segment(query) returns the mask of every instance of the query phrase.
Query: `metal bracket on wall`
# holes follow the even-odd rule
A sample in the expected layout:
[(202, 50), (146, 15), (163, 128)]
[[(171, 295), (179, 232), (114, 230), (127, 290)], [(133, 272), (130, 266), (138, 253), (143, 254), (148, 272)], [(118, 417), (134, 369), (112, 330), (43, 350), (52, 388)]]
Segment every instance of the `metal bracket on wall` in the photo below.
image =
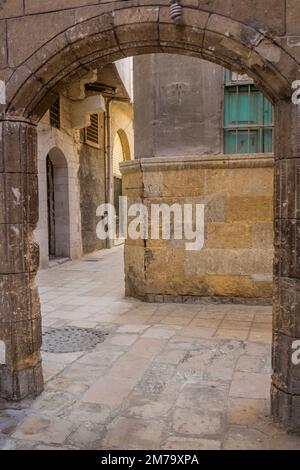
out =
[(173, 21), (178, 25), (182, 23), (183, 15), (183, 8), (179, 0), (171, 0), (170, 11), (170, 16)]

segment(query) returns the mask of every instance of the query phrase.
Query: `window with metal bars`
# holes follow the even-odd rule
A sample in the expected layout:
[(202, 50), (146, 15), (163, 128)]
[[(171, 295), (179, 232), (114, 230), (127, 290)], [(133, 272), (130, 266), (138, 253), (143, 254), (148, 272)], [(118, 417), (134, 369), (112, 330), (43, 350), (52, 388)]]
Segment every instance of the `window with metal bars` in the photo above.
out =
[(93, 146), (99, 147), (99, 115), (97, 114), (92, 114), (91, 117), (91, 122), (90, 126), (85, 129), (85, 142)]
[(51, 105), (50, 110), (50, 126), (55, 128), (60, 129), (61, 124), (60, 113), (60, 100), (58, 97), (57, 100)]
[(273, 120), (273, 107), (269, 100), (256, 88), (254, 82), (245, 74), (240, 74), (226, 70), (225, 75), (224, 112), (224, 154), (240, 154), (273, 152), (273, 131), (274, 127)]

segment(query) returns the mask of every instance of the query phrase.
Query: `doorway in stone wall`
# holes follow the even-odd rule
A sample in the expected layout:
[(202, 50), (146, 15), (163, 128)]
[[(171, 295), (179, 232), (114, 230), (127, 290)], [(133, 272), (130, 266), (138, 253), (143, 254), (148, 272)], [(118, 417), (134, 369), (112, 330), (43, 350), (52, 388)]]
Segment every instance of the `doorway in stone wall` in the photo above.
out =
[(69, 194), (68, 173), (67, 162), (65, 156), (58, 148), (54, 148), (48, 153), (46, 160), (47, 182), (47, 211), (48, 235), (49, 263), (67, 260), (70, 256), (70, 231), (69, 208)]
[[(299, 284), (299, 268), (297, 260), (299, 239), (294, 232), (299, 216), (297, 193), (299, 161), (299, 108), (291, 103), (292, 83), (299, 75), (299, 64), (295, 44), (299, 27), (287, 18), (296, 18), (288, 2), (266, 2), (273, 14), (266, 15), (266, 5), (255, 1), (256, 8), (249, 2), (233, 2), (184, 2), (182, 26), (173, 22), (167, 2), (119, 2), (101, 3), (83, 16), (79, 8), (59, 12), (59, 19), (65, 18), (63, 25), (49, 28), (49, 13), (42, 9), (25, 17), (6, 21), (11, 28), (18, 21), (32, 25), (31, 48), (20, 47), (28, 28), (16, 27), (8, 43), (10, 64), (0, 75), (6, 81), (6, 102), (3, 106), (1, 128), (4, 177), (8, 178), (12, 168), (18, 168), (24, 181), (28, 180), (28, 167), (34, 174), (36, 153), (36, 124), (54, 100), (56, 92), (100, 66), (121, 57), (152, 52), (175, 52), (207, 59), (251, 76), (275, 104), (276, 125), (275, 166), (276, 177), (275, 192), (275, 213), (276, 219), (275, 242), (276, 249), (275, 258), (273, 385), (272, 389), (273, 415), (287, 423), (299, 427), (299, 370), (290, 362), (292, 343), (300, 336), (297, 316), (299, 305), (297, 291)], [(0, 332), (8, 343), (12, 341), (9, 355), (10, 363), (8, 370), (9, 384), (1, 395), (20, 398), (40, 393), (42, 386), (42, 374), (39, 355), (40, 333), (31, 324), (33, 311), (38, 308), (38, 301), (31, 298), (23, 312), (22, 322), (30, 325), (27, 335), (17, 334), (20, 322), (15, 318), (9, 329), (5, 327)], [(11, 212), (9, 197), (5, 200), (7, 220), (13, 224), (17, 220), (30, 228), (25, 235), (20, 232), (18, 243), (12, 245), (3, 235), (3, 244), (10, 255), (4, 262), (4, 273), (11, 273), (7, 292), (14, 300), (15, 284), (10, 281), (20, 274), (34, 272), (36, 261), (15, 267), (14, 262), (19, 254), (26, 255), (32, 241), (32, 233), (36, 220), (36, 211), (27, 211), (26, 204), (28, 200), (36, 210), (37, 202), (37, 185), (28, 185), (29, 190), (24, 199), (24, 210), (19, 212), (17, 217)], [(24, 279), (24, 292), (30, 292), (33, 277), (27, 275)], [(7, 314), (12, 320), (14, 302), (8, 302)], [(29, 364), (25, 374), (23, 364)]]

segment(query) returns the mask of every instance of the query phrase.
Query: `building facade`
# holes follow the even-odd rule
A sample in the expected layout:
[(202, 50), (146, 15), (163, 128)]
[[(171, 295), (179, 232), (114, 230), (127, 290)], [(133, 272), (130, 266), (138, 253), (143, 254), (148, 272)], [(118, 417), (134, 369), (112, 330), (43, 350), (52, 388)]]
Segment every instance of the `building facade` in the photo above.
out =
[[(40, 247), (40, 267), (44, 268), (69, 259), (74, 259), (97, 250), (107, 248), (107, 241), (97, 239), (96, 226), (98, 222), (96, 215), (97, 207), (103, 203), (116, 201), (121, 193), (121, 175), (119, 169), (119, 162), (132, 159), (134, 154), (132, 91), (132, 60), (128, 59), (109, 66), (97, 73), (91, 83), (82, 85), (78, 90), (70, 90), (58, 96), (56, 100), (40, 121), (38, 128), (39, 219), (35, 234)], [(94, 99), (100, 96), (103, 100), (103, 109), (94, 109)], [(85, 104), (87, 99), (92, 100), (89, 107)]]

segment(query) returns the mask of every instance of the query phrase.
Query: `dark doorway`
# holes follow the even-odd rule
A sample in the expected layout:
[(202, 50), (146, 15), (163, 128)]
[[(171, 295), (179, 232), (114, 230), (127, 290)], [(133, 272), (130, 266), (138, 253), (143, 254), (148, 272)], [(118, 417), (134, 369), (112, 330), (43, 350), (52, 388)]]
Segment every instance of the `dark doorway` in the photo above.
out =
[(46, 160), (47, 172), (47, 196), (48, 218), (48, 238), (49, 254), (49, 258), (55, 258), (55, 205), (54, 182), (54, 167), (49, 156), (48, 155)]

